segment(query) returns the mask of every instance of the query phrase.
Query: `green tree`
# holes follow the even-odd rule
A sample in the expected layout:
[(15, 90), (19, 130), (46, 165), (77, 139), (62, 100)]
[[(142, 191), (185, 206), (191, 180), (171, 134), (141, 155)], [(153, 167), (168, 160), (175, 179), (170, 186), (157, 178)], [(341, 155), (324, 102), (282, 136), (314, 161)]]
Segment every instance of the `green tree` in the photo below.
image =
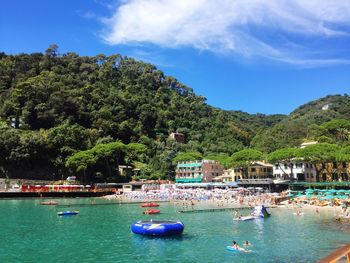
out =
[(281, 165), (281, 161), (289, 167), (291, 171), (291, 175), (290, 176), (292, 180), (294, 177), (293, 171), (294, 163), (297, 159), (298, 155), (298, 151), (301, 149), (295, 148), (283, 148), (278, 150), (277, 150), (267, 155), (267, 161), (271, 163), (277, 163), (280, 168), (285, 175), (286, 177), (287, 175), (285, 171), (284, 171), (282, 166)]
[(341, 148), (341, 149), (338, 154), (336, 159), (338, 160), (336, 161), (345, 162), (350, 161), (350, 146), (346, 146), (348, 147)]
[(180, 153), (176, 155), (177, 156), (173, 159), (173, 163), (176, 164), (178, 162), (187, 161), (202, 160), (203, 158), (202, 154), (198, 152), (180, 152)]
[(87, 179), (86, 170), (91, 166), (95, 164), (97, 160), (95, 155), (94, 155), (92, 151), (89, 150), (85, 151), (78, 152), (69, 157), (66, 162), (66, 166), (73, 169), (77, 172), (83, 171), (83, 180), (82, 178), (83, 183), (87, 184)]
[(235, 153), (231, 156), (231, 166), (239, 168), (244, 178), (248, 178), (248, 168), (254, 161), (258, 161), (263, 159), (265, 155), (261, 152), (255, 149), (245, 149)]
[(337, 156), (339, 155), (340, 148), (338, 145), (325, 143), (317, 143), (319, 144), (310, 145), (306, 147), (299, 150), (298, 153), (299, 158), (301, 158), (305, 161), (309, 162), (310, 163), (315, 167), (316, 173), (316, 181), (319, 181), (320, 177), (320, 173), (324, 164), (328, 162), (333, 162), (337, 160)]

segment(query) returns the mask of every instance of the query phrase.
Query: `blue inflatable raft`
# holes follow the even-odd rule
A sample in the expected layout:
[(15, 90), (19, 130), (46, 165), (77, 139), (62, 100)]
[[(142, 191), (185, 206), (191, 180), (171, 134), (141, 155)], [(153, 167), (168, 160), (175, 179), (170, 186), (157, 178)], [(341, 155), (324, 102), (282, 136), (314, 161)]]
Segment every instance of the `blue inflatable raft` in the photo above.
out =
[(231, 246), (227, 246), (227, 248), (226, 246), (227, 250), (236, 252), (240, 252), (242, 250), (238, 249), (237, 249)]
[(180, 221), (160, 221), (146, 220), (142, 220), (136, 222), (132, 224), (131, 229), (133, 233), (142, 235), (155, 236), (160, 236), (177, 235), (182, 233), (184, 229), (184, 224)]
[(76, 215), (80, 212), (78, 211), (65, 211), (63, 212), (59, 212), (57, 213), (59, 217), (60, 216), (65, 216)]
[(227, 248), (226, 246), (227, 250), (235, 252), (242, 252), (247, 253), (252, 252), (251, 250), (247, 250), (243, 248), (240, 248), (238, 249), (231, 246), (227, 246)]

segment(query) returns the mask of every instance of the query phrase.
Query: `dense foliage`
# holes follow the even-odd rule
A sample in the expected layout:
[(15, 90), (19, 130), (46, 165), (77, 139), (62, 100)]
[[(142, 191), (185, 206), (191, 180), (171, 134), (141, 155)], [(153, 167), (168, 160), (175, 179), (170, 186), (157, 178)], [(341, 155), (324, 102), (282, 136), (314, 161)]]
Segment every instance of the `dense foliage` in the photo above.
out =
[[(258, 130), (268, 127), (284, 119), (283, 115), (266, 116), (262, 114), (251, 115), (238, 111), (225, 111), (206, 105), (204, 97), (195, 95), (192, 89), (180, 83), (175, 79), (165, 75), (154, 66), (118, 55), (107, 56), (99, 55), (93, 57), (79, 56), (75, 53), (59, 54), (57, 45), (51, 45), (44, 54), (40, 53), (12, 55), (0, 53), (0, 176), (34, 178), (61, 179), (76, 171), (65, 165), (69, 157), (77, 152), (89, 150), (97, 145), (119, 141), (125, 144), (134, 143), (141, 143), (147, 146), (149, 153), (143, 161), (140, 177), (154, 176), (166, 178), (173, 175), (173, 159), (178, 152), (197, 151), (204, 155), (231, 154), (248, 146)], [(168, 134), (176, 131), (185, 134), (186, 144), (180, 144), (168, 139)]]
[[(59, 54), (57, 45), (52, 45), (43, 53), (8, 55), (0, 52), (0, 177), (47, 179), (63, 179), (72, 174), (79, 174), (82, 180), (99, 181), (123, 181), (131, 178), (121, 178), (118, 173), (118, 164), (130, 165), (138, 169), (137, 178), (161, 178), (174, 179), (174, 164), (179, 160), (207, 158), (219, 161), (227, 167), (259, 157), (262, 153), (268, 153), (281, 148), (297, 146), (305, 139), (347, 146), (349, 141), (350, 100), (348, 96), (330, 96), (304, 105), (289, 116), (279, 115), (250, 114), (239, 111), (225, 111), (206, 105), (204, 97), (195, 95), (192, 89), (182, 84), (172, 77), (166, 76), (154, 66), (118, 55), (106, 56), (101, 54), (92, 57), (80, 56), (74, 53)], [(170, 132), (179, 132), (185, 134), (185, 145), (168, 138)], [(245, 150), (250, 147), (257, 148), (256, 152)], [(329, 109), (325, 110), (320, 109), (325, 105), (329, 105)], [(146, 153), (139, 155), (140, 146)], [(344, 152), (342, 156), (347, 156), (348, 152)]]
[[(315, 101), (310, 102), (300, 107), (280, 122), (268, 129), (262, 129), (253, 139), (250, 146), (265, 152), (271, 152), (282, 148), (299, 146), (305, 139), (316, 140), (321, 142), (336, 143), (342, 142), (343, 145), (347, 144), (349, 140), (350, 103), (350, 97), (346, 93), (344, 96), (338, 95), (325, 97)], [(337, 133), (338, 138), (333, 137)]]

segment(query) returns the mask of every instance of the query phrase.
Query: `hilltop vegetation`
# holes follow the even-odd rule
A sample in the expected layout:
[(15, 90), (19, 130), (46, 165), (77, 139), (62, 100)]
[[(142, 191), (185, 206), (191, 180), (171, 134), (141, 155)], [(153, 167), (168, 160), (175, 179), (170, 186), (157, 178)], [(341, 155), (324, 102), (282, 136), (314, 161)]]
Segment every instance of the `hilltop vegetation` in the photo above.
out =
[[(59, 54), (57, 45), (52, 45), (43, 53), (8, 55), (0, 52), (0, 177), (15, 178), (47, 179), (58, 180), (75, 173), (87, 182), (110, 181), (125, 181), (131, 179), (119, 175), (118, 168), (120, 164), (131, 165), (139, 169), (138, 178), (173, 178), (175, 161), (193, 157), (219, 160), (228, 168), (235, 162), (247, 162), (252, 158), (251, 153), (257, 154), (256, 150), (246, 152), (246, 148), (255, 148), (260, 155), (282, 148), (298, 146), (305, 138), (327, 143), (334, 143), (346, 146), (349, 140), (350, 98), (346, 95), (329, 96), (302, 106), (288, 116), (280, 115), (249, 114), (239, 111), (225, 111), (206, 104), (204, 97), (196, 95), (193, 90), (160, 71), (155, 66), (118, 55), (106, 56), (102, 54), (91, 57), (78, 55), (74, 53)], [(185, 145), (168, 138), (170, 132), (182, 132), (185, 136)], [(324, 105), (328, 105), (328, 110), (321, 110)]]
[[(148, 151), (141, 161), (141, 177), (166, 177), (174, 171), (172, 161), (178, 152), (197, 151), (204, 155), (223, 154), (229, 156), (235, 152), (249, 146), (252, 139), (257, 132), (273, 125), (284, 119), (283, 115), (268, 116), (261, 114), (252, 115), (238, 111), (225, 111), (206, 105), (204, 97), (195, 95), (192, 89), (182, 84), (172, 77), (166, 76), (154, 66), (118, 55), (107, 56), (99, 55), (93, 57), (81, 56), (74, 53), (59, 54), (57, 45), (52, 45), (43, 53), (8, 55), (0, 52), (0, 177), (21, 178), (61, 179), (77, 171), (67, 168), (67, 161), (69, 157), (81, 151), (86, 151), (98, 145), (119, 141), (124, 144), (140, 143), (146, 146)], [(102, 164), (91, 165), (88, 172), (89, 180), (105, 180), (110, 172)], [(180, 144), (168, 139), (168, 134), (175, 131), (185, 133), (186, 144)], [(120, 162), (125, 164), (126, 160), (123, 155)]]
[[(295, 147), (300, 145), (305, 140), (320, 140), (320, 142), (324, 142), (337, 143), (337, 139), (333, 138), (326, 130), (320, 131), (324, 125), (326, 126), (329, 124), (323, 124), (336, 119), (343, 119), (343, 122), (350, 119), (350, 97), (346, 94), (343, 96), (339, 95), (329, 96), (313, 101), (301, 106), (290, 114), (290, 115), (279, 123), (268, 129), (263, 129), (255, 136), (251, 142), (251, 147), (256, 148), (264, 152), (271, 152), (284, 147)], [(339, 124), (339, 128), (344, 128), (343, 131), (348, 135), (344, 137), (348, 137), (349, 127), (341, 127), (340, 123), (333, 123), (334, 128)]]

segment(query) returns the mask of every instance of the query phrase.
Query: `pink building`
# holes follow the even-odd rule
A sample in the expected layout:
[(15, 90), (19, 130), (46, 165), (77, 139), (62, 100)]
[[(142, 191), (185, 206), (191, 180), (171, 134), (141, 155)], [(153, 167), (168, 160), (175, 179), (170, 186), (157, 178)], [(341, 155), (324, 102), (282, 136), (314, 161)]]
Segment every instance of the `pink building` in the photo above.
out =
[(196, 183), (207, 182), (212, 182), (213, 178), (223, 175), (223, 169), (219, 162), (211, 160), (201, 160), (199, 161), (194, 161), (178, 162), (176, 170), (176, 183), (193, 183), (198, 182)]

